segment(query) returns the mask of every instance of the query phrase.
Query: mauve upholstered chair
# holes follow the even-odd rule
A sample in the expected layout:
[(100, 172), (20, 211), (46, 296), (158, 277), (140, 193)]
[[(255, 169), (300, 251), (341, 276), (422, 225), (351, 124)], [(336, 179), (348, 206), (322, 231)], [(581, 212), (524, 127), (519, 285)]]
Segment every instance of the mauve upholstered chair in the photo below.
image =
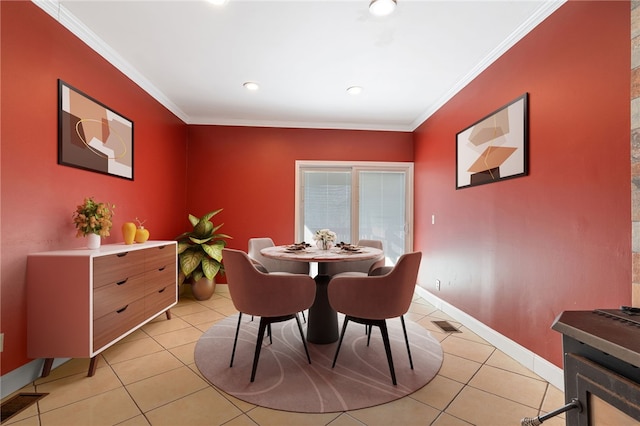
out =
[(298, 274), (309, 274), (309, 262), (285, 261), (265, 257), (259, 251), (265, 248), (272, 247), (275, 245), (272, 239), (267, 237), (262, 237), (260, 238), (251, 238), (248, 242), (248, 254), (251, 259), (258, 262), (258, 265), (262, 265), (268, 272), (284, 272)]
[[(279, 272), (297, 274), (309, 274), (310, 267), (308, 262), (286, 261), (268, 258), (259, 253), (264, 248), (276, 246), (270, 237), (261, 237), (259, 238), (251, 238), (248, 242), (248, 254), (255, 267), (261, 271), (270, 273)], [(301, 313), (304, 321), (306, 322), (306, 318), (303, 310)]]
[(408, 311), (414, 292), (422, 254), (418, 252), (402, 254), (395, 266), (387, 273), (383, 275), (374, 274), (366, 276), (341, 276), (331, 279), (328, 288), (328, 298), (331, 305), (337, 312), (343, 313), (345, 317), (334, 358), (332, 368), (335, 366), (342, 341), (349, 321), (360, 323), (368, 327), (368, 334), (372, 325), (380, 328), (387, 357), (393, 385), (397, 384), (387, 328), (385, 320), (400, 317), (409, 358), (410, 368), (414, 369), (403, 315)]
[(230, 367), (232, 367), (242, 315), (244, 313), (260, 317), (260, 320), (250, 382), (254, 381), (264, 334), (266, 329), (270, 324), (292, 319), (296, 320), (308, 361), (311, 362), (301, 324), (297, 313), (310, 307), (315, 299), (315, 282), (309, 275), (299, 274), (292, 274), (264, 273), (255, 268), (247, 254), (239, 250), (224, 248), (223, 255), (225, 270), (230, 296), (235, 307), (239, 312), (238, 322), (231, 357)]
[[(327, 263), (325, 267), (328, 275), (333, 276), (344, 273), (356, 273), (356, 275), (367, 275), (369, 271), (384, 266), (385, 262), (384, 254), (376, 259), (342, 262), (333, 262)], [(357, 245), (361, 246), (377, 248), (383, 251), (383, 245), (381, 240), (367, 240), (363, 239), (358, 241)]]

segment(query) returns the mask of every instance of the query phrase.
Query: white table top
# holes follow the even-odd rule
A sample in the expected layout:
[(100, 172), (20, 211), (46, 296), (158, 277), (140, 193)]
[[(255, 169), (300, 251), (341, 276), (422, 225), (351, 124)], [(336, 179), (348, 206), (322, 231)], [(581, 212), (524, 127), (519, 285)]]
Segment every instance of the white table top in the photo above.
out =
[(260, 250), (261, 254), (266, 257), (281, 260), (285, 260), (307, 262), (331, 262), (354, 261), (374, 259), (383, 255), (383, 251), (379, 249), (371, 247), (360, 247), (358, 251), (349, 251), (334, 247), (328, 250), (323, 250), (316, 247), (309, 247), (303, 250), (295, 251), (287, 251), (288, 245), (281, 246), (269, 247)]

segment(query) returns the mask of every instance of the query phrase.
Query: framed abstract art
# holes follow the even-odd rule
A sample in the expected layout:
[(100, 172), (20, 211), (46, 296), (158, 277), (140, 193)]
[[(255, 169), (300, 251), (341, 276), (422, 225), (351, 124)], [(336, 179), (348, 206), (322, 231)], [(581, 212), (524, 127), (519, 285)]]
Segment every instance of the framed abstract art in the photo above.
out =
[(486, 184), (528, 175), (528, 94), (525, 93), (457, 134), (456, 139), (456, 189)]
[(58, 115), (58, 164), (133, 180), (134, 165), (133, 158), (133, 122), (110, 108), (61, 80), (58, 80), (58, 96), (59, 100)]

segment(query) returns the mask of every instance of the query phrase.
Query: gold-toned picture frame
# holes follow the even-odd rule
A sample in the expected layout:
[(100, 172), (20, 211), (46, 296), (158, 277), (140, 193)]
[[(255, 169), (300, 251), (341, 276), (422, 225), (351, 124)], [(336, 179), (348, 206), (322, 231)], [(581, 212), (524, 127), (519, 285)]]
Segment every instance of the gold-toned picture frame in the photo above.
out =
[(61, 80), (58, 80), (58, 164), (133, 180), (133, 122), (110, 108)]
[(528, 93), (525, 93), (457, 134), (456, 139), (456, 190), (528, 175)]

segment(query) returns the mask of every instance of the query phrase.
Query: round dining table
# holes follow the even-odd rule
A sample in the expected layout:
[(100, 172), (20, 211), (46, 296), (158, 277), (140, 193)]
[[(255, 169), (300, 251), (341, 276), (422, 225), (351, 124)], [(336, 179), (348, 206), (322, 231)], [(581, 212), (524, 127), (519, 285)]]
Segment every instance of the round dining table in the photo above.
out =
[(293, 246), (284, 245), (264, 248), (260, 251), (263, 256), (279, 260), (303, 262), (318, 262), (318, 274), (314, 279), (316, 283), (316, 296), (313, 304), (309, 309), (307, 324), (307, 341), (316, 344), (328, 344), (337, 341), (339, 336), (338, 329), (337, 313), (331, 306), (328, 300), (327, 289), (331, 277), (326, 272), (326, 264), (332, 262), (344, 262), (377, 259), (383, 255), (383, 251), (377, 248), (361, 246), (356, 247), (350, 246), (348, 250), (336, 247), (326, 250), (315, 247), (307, 247), (303, 249), (292, 249)]

